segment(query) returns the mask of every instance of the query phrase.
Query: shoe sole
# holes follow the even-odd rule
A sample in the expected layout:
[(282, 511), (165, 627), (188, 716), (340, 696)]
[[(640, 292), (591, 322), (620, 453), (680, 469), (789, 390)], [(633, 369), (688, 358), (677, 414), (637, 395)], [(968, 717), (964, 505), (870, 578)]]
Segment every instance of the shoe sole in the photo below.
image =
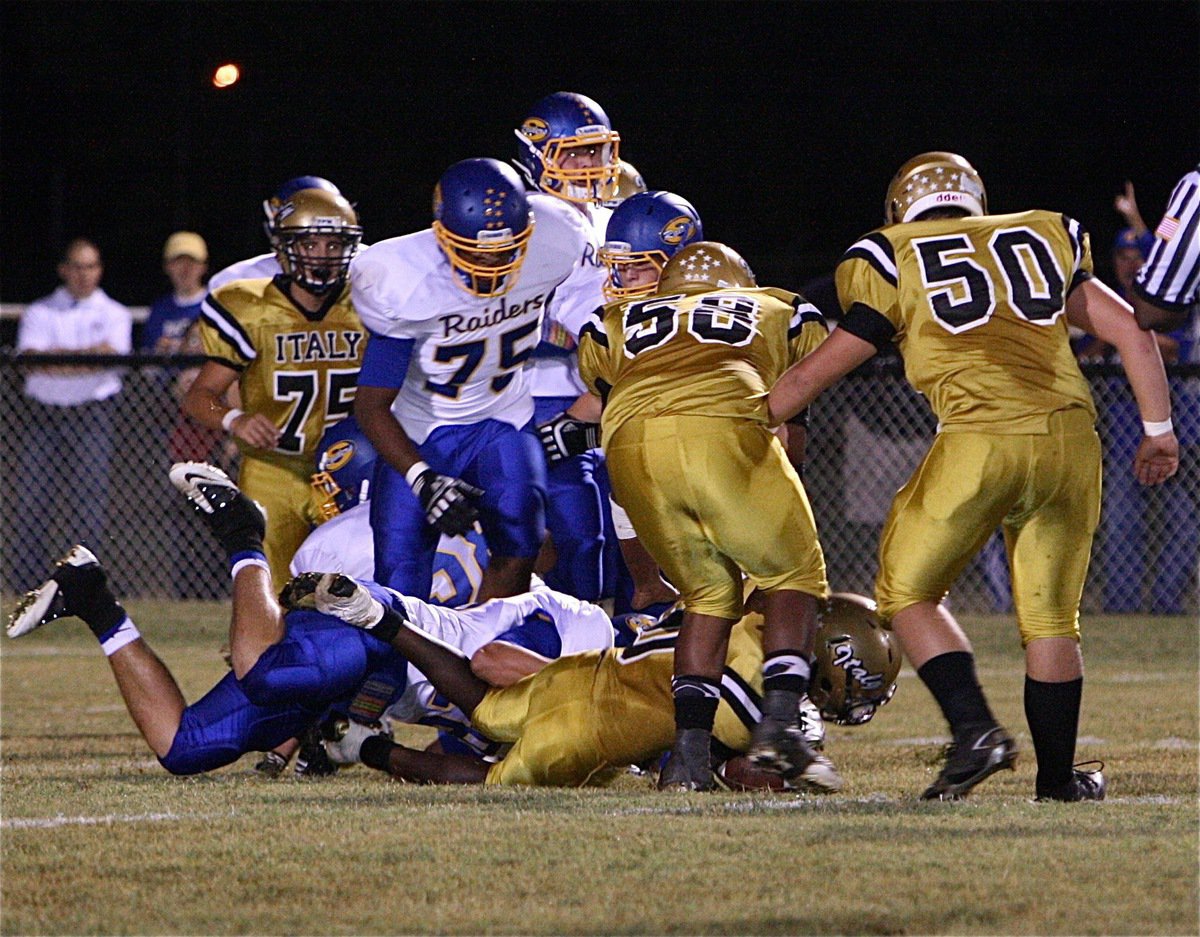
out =
[(18, 638), (56, 619), (45, 617), (53, 605), (55, 599), (59, 594), (59, 584), (53, 580), (49, 580), (24, 595), (15, 608), (6, 631), (9, 638)]
[[(23, 596), (10, 617), (6, 632), (10, 638), (17, 638), (63, 616), (59, 615), (48, 619), (45, 618), (59, 592), (59, 583), (51, 578)], [(66, 566), (83, 567), (91, 565), (99, 566), (99, 562), (93, 553), (81, 544), (77, 544), (55, 563), (56, 568)]]
[[(210, 516), (214, 514), (216, 509), (208, 495), (200, 486), (205, 485), (233, 492), (235, 496), (243, 493), (234, 481), (222, 470), (208, 463), (198, 462), (174, 463), (168, 473), (170, 483), (204, 514)], [(265, 525), (268, 519), (266, 509), (257, 501), (250, 498), (250, 502), (262, 517)]]
[(935, 791), (932, 787), (922, 794), (921, 800), (951, 800), (960, 799), (981, 782), (1001, 770), (1015, 770), (1015, 764), (1017, 757), (1017, 752), (1010, 748), (1005, 755), (999, 760), (986, 766), (978, 772), (965, 780)]
[(186, 496), (206, 513), (213, 514), (213, 506), (199, 485), (204, 484), (237, 491), (237, 486), (227, 474), (220, 469), (207, 463), (199, 462), (174, 463), (169, 470), (169, 480), (176, 489)]

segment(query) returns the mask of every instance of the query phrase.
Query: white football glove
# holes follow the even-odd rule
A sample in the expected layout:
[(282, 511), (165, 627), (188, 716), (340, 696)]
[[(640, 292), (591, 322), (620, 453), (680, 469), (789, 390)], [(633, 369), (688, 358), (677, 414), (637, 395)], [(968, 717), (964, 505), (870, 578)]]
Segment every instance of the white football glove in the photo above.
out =
[(324, 738), (322, 744), (330, 760), (335, 764), (344, 765), (359, 763), (361, 747), (366, 739), (376, 735), (386, 734), (380, 724), (368, 725), (350, 720), (339, 720), (331, 728), (330, 734), (338, 737), (333, 739)]
[(371, 595), (365, 586), (348, 577), (338, 574), (326, 574), (321, 578), (315, 593), (317, 610), (337, 617), (350, 624), (365, 628), (370, 628), (379, 622), (384, 612), (383, 605)]

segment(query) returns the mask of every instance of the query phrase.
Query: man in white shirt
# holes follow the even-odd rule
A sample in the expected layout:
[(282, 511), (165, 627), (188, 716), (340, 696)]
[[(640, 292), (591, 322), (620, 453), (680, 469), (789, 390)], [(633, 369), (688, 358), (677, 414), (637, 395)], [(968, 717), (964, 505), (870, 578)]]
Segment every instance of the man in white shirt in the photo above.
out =
[(37, 356), (59, 354), (128, 354), (132, 346), (132, 315), (127, 308), (109, 297), (99, 285), (103, 272), (100, 251), (92, 241), (78, 237), (69, 243), (57, 270), (63, 284), (55, 292), (29, 305), (18, 324), (17, 351), (26, 359), (24, 440), (19, 446), (18, 503), (28, 508), (16, 521), (12, 557), (15, 589), (22, 590), (35, 586), (51, 556), (45, 534), (54, 529), (56, 541), (64, 537), (96, 543), (103, 534), (107, 504), (108, 477), (113, 445), (112, 432), (117, 396), (123, 387), (120, 368), (36, 363)]

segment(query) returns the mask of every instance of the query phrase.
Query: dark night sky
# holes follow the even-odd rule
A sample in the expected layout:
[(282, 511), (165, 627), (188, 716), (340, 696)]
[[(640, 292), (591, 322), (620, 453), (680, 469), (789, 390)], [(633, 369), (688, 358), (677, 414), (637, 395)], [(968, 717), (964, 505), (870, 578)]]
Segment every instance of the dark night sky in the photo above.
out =
[[(0, 6), (3, 252), (0, 258), (0, 300), (25, 303), (56, 286), (53, 265), (66, 238), (85, 233), (99, 241), (107, 261), (105, 288), (119, 300), (140, 306), (165, 290), (158, 254), (168, 232), (191, 227), (208, 238), (215, 268), (265, 249), (259, 204), (283, 179), (306, 172), (327, 176), (359, 205), (369, 242), (426, 226), (433, 183), (447, 165), (466, 156), (513, 156), (513, 130), (527, 105), (555, 89), (583, 91), (603, 104), (623, 138), (623, 151), (654, 187), (676, 190), (697, 205), (709, 236), (739, 248), (764, 281), (789, 288), (828, 271), (851, 240), (880, 223), (886, 181), (901, 161), (925, 149), (951, 149), (971, 158), (985, 179), (993, 211), (1051, 208), (1068, 212), (1092, 231), (1101, 273), (1119, 220), (1111, 200), (1126, 178), (1134, 179), (1143, 212), (1153, 226), (1176, 179), (1200, 158), (1200, 2), (684, 3), (531, 2), (453, 3), (38, 3), (8, 1)], [(213, 69), (227, 59), (242, 65), (243, 82), (222, 93), (208, 83)]]

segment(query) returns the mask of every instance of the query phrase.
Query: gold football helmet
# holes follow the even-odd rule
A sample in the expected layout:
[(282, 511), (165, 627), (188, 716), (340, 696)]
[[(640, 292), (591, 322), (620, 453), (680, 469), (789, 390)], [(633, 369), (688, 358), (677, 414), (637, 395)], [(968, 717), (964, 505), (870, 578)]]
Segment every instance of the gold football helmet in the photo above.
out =
[(820, 709), (824, 719), (843, 725), (860, 725), (870, 720), (878, 708), (888, 702), (895, 693), (897, 676), (901, 666), (901, 651), (897, 640), (890, 630), (885, 630), (877, 614), (875, 602), (862, 596), (846, 593), (835, 593), (820, 607), (809, 699)]
[(603, 202), (604, 207), (614, 208), (633, 195), (647, 192), (648, 188), (640, 172), (628, 161), (622, 159), (617, 162), (619, 167), (615, 194)]
[(903, 164), (895, 174), (888, 187), (885, 204), (885, 223), (890, 224), (910, 221), (923, 212), (937, 207), (954, 207), (963, 209), (970, 215), (979, 216), (987, 213), (986, 195), (983, 183), (978, 173), (966, 159), (956, 154), (942, 151), (932, 151), (914, 157)]
[(751, 288), (757, 285), (755, 277), (747, 262), (734, 250), (719, 242), (697, 241), (685, 246), (672, 256), (665, 266), (657, 290), (657, 294), (689, 293), (728, 288)]
[(284, 274), (295, 283), (311, 293), (321, 295), (344, 283), (352, 260), (360, 246), (363, 232), (354, 209), (348, 201), (338, 193), (316, 188), (309, 188), (295, 192), (280, 205), (271, 223), (270, 232), (272, 245)]

